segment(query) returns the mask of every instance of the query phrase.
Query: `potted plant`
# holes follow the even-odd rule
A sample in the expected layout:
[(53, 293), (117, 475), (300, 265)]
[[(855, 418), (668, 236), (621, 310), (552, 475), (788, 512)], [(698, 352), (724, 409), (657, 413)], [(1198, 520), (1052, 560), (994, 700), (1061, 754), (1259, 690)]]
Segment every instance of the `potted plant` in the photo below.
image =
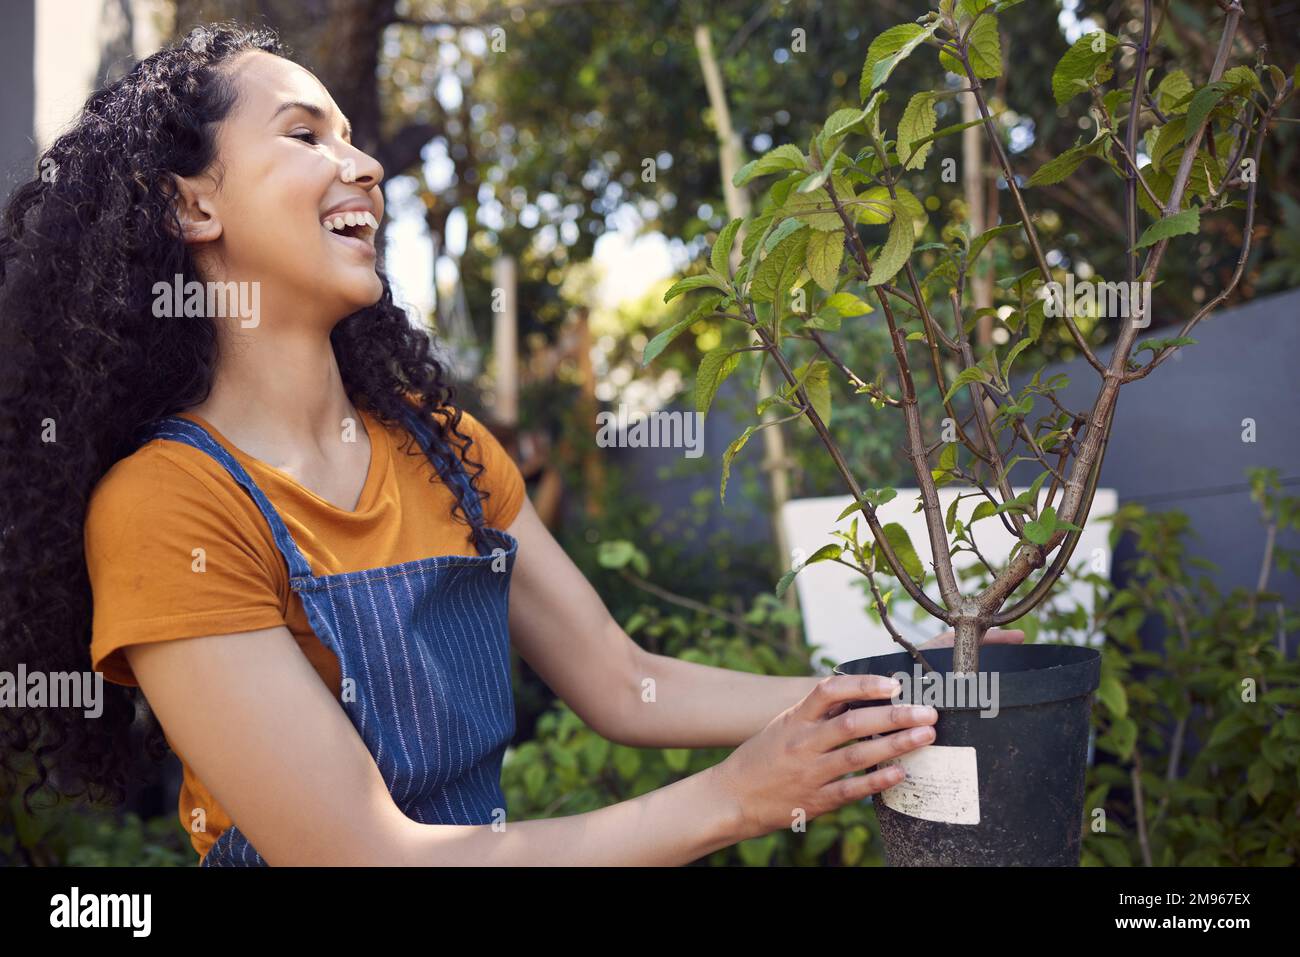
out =
[[(1252, 247), (1259, 159), (1268, 130), (1295, 89), (1296, 76), (1264, 62), (1230, 65), (1242, 5), (1225, 1), (1213, 69), (1200, 82), (1158, 57), (1151, 0), (1144, 0), (1140, 31), (1124, 40), (1104, 31), (1082, 35), (1054, 67), (1052, 89), (1058, 106), (1086, 106), (1094, 130), (1026, 179), (1013, 169), (985, 95), (983, 83), (1001, 74), (1005, 55), (999, 18), (1021, 0), (944, 0), (915, 22), (888, 28), (869, 45), (860, 81), (860, 106), (835, 110), (804, 149), (783, 144), (738, 170), (733, 186), (771, 177), (761, 212), (720, 229), (704, 270), (675, 282), (664, 301), (698, 290), (695, 307), (646, 345), (646, 364), (684, 331), (703, 322), (722, 326), (722, 344), (702, 356), (694, 390), (697, 410), (706, 414), (721, 383), (747, 360), (759, 369), (770, 362), (784, 383), (757, 403), (758, 418), (724, 451), (722, 500), (732, 460), (756, 431), (801, 419), (812, 425), (853, 498), (851, 527), (783, 576), (779, 593), (806, 564), (835, 560), (864, 576), (880, 619), (904, 651), (840, 664), (836, 673), (905, 673), (903, 699), (936, 704), (940, 712), (935, 743), (903, 759), (909, 777), (875, 802), (890, 864), (1078, 864), (1091, 699), (1100, 679), (1100, 651), (1068, 645), (981, 645), (987, 631), (1033, 614), (1059, 580), (1086, 523), (1121, 388), (1144, 378), (1191, 339), (1188, 334), (1234, 292)], [(1096, 284), (1051, 268), (1024, 193), (1065, 179), (1090, 158), (1114, 170), (1126, 229), (1121, 281)], [(902, 526), (877, 517), (895, 489), (862, 487), (831, 432), (832, 382), (837, 378), (871, 405), (902, 415), (933, 561), (925, 569)], [(949, 227), (935, 240), (925, 205), (903, 184), (926, 166), (934, 140), (970, 128), (982, 129), (1004, 186), (1005, 220), (978, 234)], [(1199, 233), (1202, 216), (1241, 216), (1242, 240), (1235, 270), (1220, 291), (1184, 320), (1176, 336), (1134, 344), (1151, 319), (1151, 291), (1170, 243)], [(1032, 271), (1004, 279), (1006, 342), (971, 342), (971, 332), (992, 309), (971, 306), (972, 267), (986, 246), (1009, 241), (1026, 243)], [(1066, 377), (1011, 375), (1018, 356), (1061, 327), (1098, 376), (1097, 396), (1087, 412), (1068, 411), (1057, 397)], [(854, 323), (886, 323), (892, 344), (892, 375), (860, 376), (837, 357), (835, 338)], [(917, 651), (890, 622), (890, 597), (896, 588), (955, 633), (952, 649)], [(914, 92), (900, 111), (886, 108), (888, 78), (902, 60), (924, 53), (933, 59), (935, 88)], [(932, 370), (945, 414), (941, 435), (925, 434), (912, 367), (919, 361)], [(1008, 560), (994, 568), (978, 550), (980, 522), (999, 522), (1015, 541)], [(1113, 354), (1104, 364), (1077, 319), (1081, 314), (1115, 325)], [(967, 95), (979, 109), (976, 118), (938, 129), (939, 102)], [(988, 573), (983, 588), (965, 589), (952, 559), (971, 551)], [(1016, 493), (1008, 473), (1023, 461), (1039, 473), (1026, 490)], [(965, 488), (942, 510), (937, 489), (949, 483)]]

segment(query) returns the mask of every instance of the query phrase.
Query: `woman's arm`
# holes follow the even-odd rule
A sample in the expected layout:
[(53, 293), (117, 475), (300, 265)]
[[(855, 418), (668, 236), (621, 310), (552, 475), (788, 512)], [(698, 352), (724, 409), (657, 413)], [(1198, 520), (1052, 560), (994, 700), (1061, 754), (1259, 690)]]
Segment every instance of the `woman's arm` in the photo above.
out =
[(394, 803), (375, 762), (346, 715), (283, 626), (251, 632), (133, 645), (124, 652), (169, 740), (270, 865), (683, 865), (749, 836), (738, 798), (712, 768), (632, 800), (588, 813), (558, 818), (473, 826), (420, 824), (406, 817)]
[(737, 746), (763, 728), (776, 715), (804, 698), (817, 683), (818, 678), (763, 676), (699, 664), (650, 653), (638, 646), (614, 619), (591, 584), (563, 550), (527, 500), (508, 530), (520, 543), (512, 580), (509, 617), (512, 643), (543, 680), (597, 733), (616, 743), (639, 747)]
[[(580, 570), (575, 566), (526, 500), (520, 514), (508, 530), (521, 543), (512, 582), (509, 616), (512, 640), (524, 659), (593, 730), (614, 742), (635, 747), (736, 747), (764, 727), (776, 715), (804, 698), (816, 685), (819, 678), (757, 675), (645, 652), (624, 632)], [(985, 641), (993, 643), (1022, 642), (1022, 631), (991, 629)], [(953, 634), (949, 631), (920, 647), (951, 647)]]

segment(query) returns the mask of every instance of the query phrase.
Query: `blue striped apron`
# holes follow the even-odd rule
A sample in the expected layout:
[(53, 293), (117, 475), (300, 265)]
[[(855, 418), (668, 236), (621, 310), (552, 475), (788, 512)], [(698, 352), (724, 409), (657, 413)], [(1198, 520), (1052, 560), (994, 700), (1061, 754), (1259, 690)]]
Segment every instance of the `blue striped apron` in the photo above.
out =
[[(506, 532), (486, 525), (479, 497), (458, 457), (413, 410), (405, 422), (436, 469), (457, 495), (473, 529), (478, 556), (442, 555), (359, 571), (315, 577), (276, 510), (235, 458), (197, 423), (174, 416), (157, 421), (148, 437), (183, 442), (212, 456), (253, 499), (269, 526), (289, 571), (291, 589), (300, 597), (315, 635), (338, 657), (343, 681), (342, 705), (375, 760), (398, 808), (420, 823), (475, 825), (505, 821), (506, 803), (499, 783), (502, 760), (515, 728), (507, 620), (509, 588), (518, 542)], [(266, 862), (234, 823), (222, 832), (202, 861), (202, 866), (266, 866)]]

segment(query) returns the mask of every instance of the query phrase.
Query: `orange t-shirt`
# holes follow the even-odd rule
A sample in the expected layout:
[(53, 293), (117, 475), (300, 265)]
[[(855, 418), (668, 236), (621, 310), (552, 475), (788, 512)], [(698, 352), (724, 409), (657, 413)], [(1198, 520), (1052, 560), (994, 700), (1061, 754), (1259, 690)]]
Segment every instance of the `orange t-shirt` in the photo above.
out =
[[(287, 567), (256, 504), (215, 459), (204, 452), (176, 441), (153, 440), (115, 464), (94, 488), (85, 519), (85, 554), (93, 597), (92, 667), (116, 684), (139, 686), (121, 649), (124, 645), (250, 631), (285, 624), (336, 700), (342, 692), (339, 661), (312, 632), (301, 601), (289, 588)], [(453, 493), (436, 474), (412, 436), (408, 452), (401, 447), (409, 433), (359, 410), (372, 447), (369, 471), (355, 511), (346, 512), (301, 485), (287, 473), (244, 454), (203, 418), (186, 412), (179, 415), (203, 426), (243, 467), (279, 513), (315, 575), (337, 574), (391, 565), (436, 555), (477, 555), (461, 513), (452, 517)], [(459, 430), (473, 439), (469, 457), (485, 467), (476, 484), (489, 494), (482, 505), (488, 526), (505, 529), (517, 518), (526, 494), (522, 474), (502, 446), (475, 417), (463, 411)], [(231, 821), (179, 753), (184, 775), (178, 803), (181, 821), (201, 859)]]

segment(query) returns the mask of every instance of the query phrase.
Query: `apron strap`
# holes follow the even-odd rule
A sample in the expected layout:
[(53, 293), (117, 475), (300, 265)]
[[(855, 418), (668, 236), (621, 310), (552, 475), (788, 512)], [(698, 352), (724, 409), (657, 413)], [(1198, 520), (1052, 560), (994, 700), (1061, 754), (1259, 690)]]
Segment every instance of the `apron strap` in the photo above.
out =
[(238, 461), (199, 424), (172, 415), (156, 421), (144, 441), (156, 438), (180, 442), (201, 450), (214, 458), (251, 497), (271, 529), (275, 544), (285, 559), (291, 578), (312, 577), (310, 565), (299, 549), (277, 511)]

